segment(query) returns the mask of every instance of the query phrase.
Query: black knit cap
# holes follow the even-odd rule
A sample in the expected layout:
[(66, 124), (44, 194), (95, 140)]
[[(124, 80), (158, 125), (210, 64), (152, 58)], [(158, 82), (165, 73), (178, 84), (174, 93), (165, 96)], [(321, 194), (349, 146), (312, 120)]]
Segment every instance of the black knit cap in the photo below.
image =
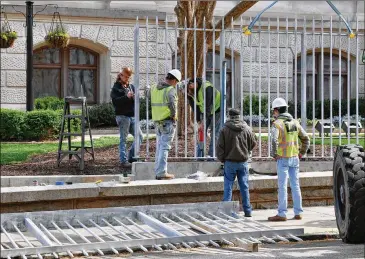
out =
[(240, 111), (237, 109), (232, 108), (232, 109), (229, 110), (229, 115), (231, 116), (235, 116), (240, 115)]
[[(198, 86), (201, 86), (202, 82), (202, 78), (198, 77), (196, 79), (196, 84), (197, 82)], [(194, 78), (192, 78), (189, 80), (189, 84), (192, 83), (194, 83)]]

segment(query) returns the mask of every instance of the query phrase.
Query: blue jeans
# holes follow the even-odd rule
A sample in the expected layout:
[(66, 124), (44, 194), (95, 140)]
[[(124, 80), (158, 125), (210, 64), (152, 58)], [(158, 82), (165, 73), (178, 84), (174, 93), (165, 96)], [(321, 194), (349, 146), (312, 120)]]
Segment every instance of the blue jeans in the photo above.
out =
[(290, 184), (293, 202), (294, 214), (297, 215), (301, 214), (303, 211), (302, 204), (302, 200), (300, 187), (299, 180), (299, 157), (292, 157), (290, 158), (282, 158), (277, 160), (278, 189), (278, 215), (282, 217), (286, 217), (287, 209), (287, 186), (288, 174), (289, 176)]
[[(129, 151), (128, 158), (127, 160), (126, 149), (126, 145), (128, 134), (129, 133), (135, 136), (135, 121), (134, 117), (129, 117), (122, 115), (117, 115), (116, 118), (117, 125), (119, 126), (120, 139), (119, 150), (119, 158), (121, 163), (124, 163), (132, 159), (135, 155), (134, 149), (135, 147), (135, 143), (134, 141)], [(143, 136), (141, 131), (139, 128), (139, 146), (140, 146), (143, 140)]]
[(161, 176), (167, 173), (167, 163), (168, 153), (171, 148), (171, 143), (173, 140), (175, 134), (175, 130), (176, 126), (174, 122), (170, 120), (166, 120), (166, 121), (159, 122), (155, 122), (156, 124), (156, 145), (155, 166), (154, 170), (156, 176)]
[[(211, 157), (213, 157), (213, 148), (215, 148), (213, 144), (213, 116), (210, 116), (210, 121), (208, 125), (206, 125), (206, 130), (207, 132), (210, 128), (211, 136), (209, 147), (208, 154)], [(221, 128), (221, 125), (220, 112), (216, 113), (215, 114), (215, 138), (215, 143), (216, 145), (219, 137), (219, 133)], [(204, 149), (204, 145), (202, 142), (200, 146), (198, 143), (197, 152), (197, 157), (204, 157), (205, 155)], [(207, 134), (204, 135), (207, 136)]]
[(239, 186), (242, 199), (243, 210), (245, 214), (251, 214), (252, 208), (251, 208), (249, 191), (248, 176), (249, 175), (248, 164), (247, 162), (234, 162), (226, 161), (224, 164), (224, 194), (223, 201), (232, 201), (232, 192), (233, 186), (236, 176), (237, 176)]

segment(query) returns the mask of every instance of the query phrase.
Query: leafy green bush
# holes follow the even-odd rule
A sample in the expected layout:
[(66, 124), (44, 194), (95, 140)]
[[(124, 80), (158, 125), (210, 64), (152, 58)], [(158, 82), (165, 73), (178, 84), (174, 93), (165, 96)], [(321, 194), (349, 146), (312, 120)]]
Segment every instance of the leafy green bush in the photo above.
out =
[(53, 96), (46, 96), (48, 97), (44, 97), (35, 99), (35, 109), (38, 110), (56, 110), (63, 109), (64, 107), (64, 103), (65, 103), (63, 99)]
[[(256, 95), (252, 95), (252, 114), (255, 115), (259, 115), (259, 97)], [(246, 95), (246, 96), (243, 101), (243, 115), (250, 115), (250, 95)], [(261, 114), (267, 114), (267, 112), (268, 106), (267, 108), (268, 101), (267, 97), (262, 96), (261, 99)]]
[(41, 140), (53, 138), (57, 138), (59, 131), (60, 119), (59, 112), (50, 110), (34, 110), (36, 111), (26, 112), (25, 114), (24, 123), (23, 125), (24, 139), (31, 140)]
[[(146, 98), (141, 98), (140, 101), (140, 120), (145, 120), (147, 118), (146, 109), (147, 101), (146, 103)], [(151, 106), (151, 102), (149, 102), (149, 119), (152, 119), (152, 113)]]
[[(323, 111), (325, 119), (330, 118), (330, 114), (331, 108), (329, 99), (325, 99), (323, 103), (323, 107), (324, 107)], [(322, 109), (321, 100), (316, 100), (314, 104), (315, 104), (315, 118), (319, 119), (322, 117), (321, 112)], [(360, 117), (365, 117), (365, 99), (360, 97), (358, 101), (359, 105), (358, 109)], [(339, 100), (332, 100), (332, 116), (339, 116)], [(306, 104), (307, 118), (312, 119), (313, 117), (313, 101), (308, 101)], [(347, 99), (345, 100), (341, 100), (341, 116), (345, 116), (348, 112), (347, 107)], [(350, 115), (356, 115), (356, 99), (350, 99)], [(294, 115), (295, 111), (295, 106), (293, 102), (289, 102), (289, 113)], [(297, 108), (297, 116), (300, 117), (301, 115), (301, 103), (298, 103)]]
[(24, 123), (25, 112), (17, 110), (7, 109), (0, 109), (0, 136), (1, 140), (18, 140), (22, 139), (23, 136), (22, 131)]
[(112, 103), (105, 103), (103, 104), (93, 105), (89, 110), (89, 116), (91, 127), (110, 126), (116, 126), (115, 113)]
[[(73, 118), (71, 119), (70, 120), (70, 126), (71, 132), (81, 132), (81, 119), (79, 118)], [(57, 110), (58, 117), (59, 121), (59, 125), (58, 127), (59, 131), (61, 130), (63, 114), (63, 110)], [(81, 115), (81, 109), (73, 109), (75, 110), (71, 110), (71, 114), (74, 115)], [(64, 131), (67, 132), (68, 130), (68, 119), (65, 120)], [(87, 126), (87, 122), (85, 125)]]

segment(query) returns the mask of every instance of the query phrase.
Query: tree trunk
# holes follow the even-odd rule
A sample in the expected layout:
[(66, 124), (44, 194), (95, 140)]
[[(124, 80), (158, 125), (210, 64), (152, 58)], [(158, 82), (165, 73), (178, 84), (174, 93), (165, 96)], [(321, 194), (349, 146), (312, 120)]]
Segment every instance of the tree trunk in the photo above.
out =
[[(186, 30), (188, 31), (180, 30), (177, 41), (178, 49), (181, 59), (180, 67), (182, 74), (182, 78), (185, 78), (185, 74), (188, 78), (192, 78), (195, 76), (202, 77), (203, 71), (203, 59), (206, 55), (203, 50), (204, 44), (203, 31)], [(194, 28), (194, 23), (197, 28), (204, 28), (204, 21), (206, 29), (211, 29), (213, 24), (213, 17), (216, 1), (178, 1), (178, 2), (174, 10), (177, 16), (178, 24), (179, 28)], [(254, 5), (258, 1), (241, 1), (224, 16), (224, 27), (226, 28), (231, 25), (232, 19), (235, 20), (246, 11)], [(189, 118), (188, 121), (188, 125), (185, 125), (185, 92), (181, 91), (178, 95), (178, 112), (179, 116), (178, 125), (178, 135), (181, 136), (192, 125)], [(212, 32), (206, 32), (206, 51), (211, 48), (213, 41), (219, 38), (220, 32), (216, 32), (214, 36)], [(218, 21), (215, 27), (217, 29), (222, 28), (222, 22)], [(185, 72), (185, 51), (187, 51), (187, 68)], [(187, 116), (190, 118), (190, 112), (189, 105), (187, 105)], [(194, 50), (194, 33), (196, 37), (195, 41), (196, 45)], [(196, 59), (194, 59), (194, 53), (196, 53)]]

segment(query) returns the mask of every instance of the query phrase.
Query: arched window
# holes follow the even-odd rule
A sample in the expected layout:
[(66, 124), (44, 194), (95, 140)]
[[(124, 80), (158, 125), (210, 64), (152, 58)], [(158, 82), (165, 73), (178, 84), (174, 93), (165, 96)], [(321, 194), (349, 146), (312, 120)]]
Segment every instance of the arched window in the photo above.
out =
[[(352, 74), (348, 71), (347, 62), (348, 62), (347, 58), (341, 57), (341, 73), (339, 73), (339, 56), (333, 53), (332, 58), (332, 89), (333, 99), (343, 99), (347, 98), (347, 78)], [(314, 96), (316, 100), (321, 100), (321, 77), (322, 73), (321, 60), (321, 52), (315, 53), (314, 66), (314, 72), (313, 69), (313, 57), (311, 53), (307, 54), (307, 58), (306, 65), (307, 63), (306, 81), (307, 87), (306, 91), (307, 95), (307, 100), (313, 100), (313, 76), (314, 78), (314, 82), (315, 96)], [(324, 99), (330, 99), (330, 53), (324, 53), (323, 66), (323, 77)], [(300, 100), (301, 96), (301, 57), (297, 57), (297, 99)], [(339, 89), (340, 77), (341, 79), (341, 96), (339, 96)], [(293, 76), (293, 83), (294, 81), (294, 74)]]
[(97, 99), (97, 87), (98, 61), (99, 57), (98, 54), (88, 49), (71, 45), (64, 49), (53, 49), (46, 47), (34, 51), (34, 69), (33, 76), (34, 98), (37, 98), (47, 96), (57, 96), (61, 98), (68, 96), (73, 96), (77, 97), (82, 96), (86, 96), (89, 103), (96, 103)]

